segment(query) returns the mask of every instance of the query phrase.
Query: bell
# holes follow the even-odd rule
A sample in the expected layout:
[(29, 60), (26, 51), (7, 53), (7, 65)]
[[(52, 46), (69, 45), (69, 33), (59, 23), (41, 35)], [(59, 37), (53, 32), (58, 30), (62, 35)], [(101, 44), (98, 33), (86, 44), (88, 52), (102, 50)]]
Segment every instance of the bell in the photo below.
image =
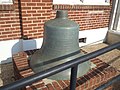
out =
[[(68, 12), (65, 10), (59, 10), (58, 12), (57, 10), (56, 18), (48, 21), (44, 24), (44, 32), (43, 43), (41, 49), (40, 49), (33, 54), (30, 58), (30, 66), (33, 70), (36, 73), (41, 71), (45, 71), (47, 69), (58, 65), (74, 59), (83, 55), (80, 51), (79, 44), (79, 37), (78, 39), (79, 33), (79, 25), (73, 21), (69, 19), (68, 18)], [(68, 69), (52, 76), (48, 77), (49, 79), (58, 80), (68, 80), (70, 79), (71, 69)], [(90, 62), (88, 61), (83, 63), (79, 65), (78, 66), (78, 70), (77, 77), (79, 77), (85, 74), (89, 71), (90, 67)]]

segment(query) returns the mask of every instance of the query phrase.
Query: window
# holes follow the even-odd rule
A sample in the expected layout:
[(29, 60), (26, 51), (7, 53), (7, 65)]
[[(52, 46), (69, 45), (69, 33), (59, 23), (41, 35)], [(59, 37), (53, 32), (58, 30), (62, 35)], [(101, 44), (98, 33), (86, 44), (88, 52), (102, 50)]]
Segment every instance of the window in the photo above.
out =
[(13, 0), (0, 0), (0, 11), (9, 11), (14, 10)]
[(118, 20), (117, 30), (120, 31), (120, 15), (119, 17), (119, 22)]
[(110, 30), (113, 30), (117, 32), (118, 30), (120, 33), (120, 0), (116, 0), (113, 2), (113, 6), (111, 15), (110, 26), (109, 25)]
[(53, 4), (62, 4), (75, 5), (110, 5), (110, 0), (53, 0)]
[(0, 0), (0, 4), (13, 4), (13, 1), (11, 0)]
[(71, 5), (76, 4), (82, 4), (81, 0), (53, 0), (53, 4), (67, 4)]
[(83, 0), (83, 3), (86, 5), (110, 5), (110, 0)]

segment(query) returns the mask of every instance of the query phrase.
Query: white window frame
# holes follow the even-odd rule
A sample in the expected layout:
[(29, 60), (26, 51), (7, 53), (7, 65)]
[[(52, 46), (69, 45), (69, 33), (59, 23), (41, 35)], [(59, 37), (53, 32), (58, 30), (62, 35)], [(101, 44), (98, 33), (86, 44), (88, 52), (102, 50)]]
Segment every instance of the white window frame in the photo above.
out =
[(119, 19), (117, 27), (117, 31), (119, 31), (120, 33), (120, 16), (119, 14)]
[(110, 5), (110, 0), (53, 0), (53, 4), (61, 4), (74, 5)]
[(53, 0), (53, 4), (64, 4), (67, 5), (65, 4), (69, 5), (82, 4), (81, 0)]
[[(112, 16), (110, 21), (109, 30), (116, 32), (120, 32), (120, 15), (118, 11), (120, 11), (118, 9), (120, 6), (118, 3), (119, 2), (120, 4), (120, 1), (119, 0), (115, 0), (114, 2), (113, 11), (111, 14), (111, 16)], [(119, 6), (118, 7), (118, 5), (119, 5)]]
[(0, 0), (0, 4), (13, 4), (13, 0)]

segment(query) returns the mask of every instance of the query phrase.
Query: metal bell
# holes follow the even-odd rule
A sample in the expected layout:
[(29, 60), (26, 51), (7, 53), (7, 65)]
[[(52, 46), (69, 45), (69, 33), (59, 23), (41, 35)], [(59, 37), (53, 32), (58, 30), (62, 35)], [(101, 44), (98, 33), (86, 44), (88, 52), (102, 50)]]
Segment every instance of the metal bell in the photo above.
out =
[[(73, 21), (69, 19), (68, 18), (68, 12), (65, 10), (59, 10), (58, 12), (57, 10), (56, 18), (48, 21), (44, 24), (44, 32), (43, 43), (41, 49), (40, 49), (33, 54), (30, 58), (30, 65), (34, 72), (36, 73), (41, 71), (45, 71), (47, 69), (63, 63), (74, 59), (84, 54), (80, 53), (79, 42), (79, 37), (78, 39), (79, 33), (79, 25)], [(64, 71), (49, 77), (48, 77), (49, 79), (58, 80), (66, 80), (70, 79), (70, 74), (71, 70), (69, 69)], [(90, 62), (88, 61), (83, 63), (78, 66), (78, 72), (77, 76), (79, 77), (87, 73), (90, 68)]]

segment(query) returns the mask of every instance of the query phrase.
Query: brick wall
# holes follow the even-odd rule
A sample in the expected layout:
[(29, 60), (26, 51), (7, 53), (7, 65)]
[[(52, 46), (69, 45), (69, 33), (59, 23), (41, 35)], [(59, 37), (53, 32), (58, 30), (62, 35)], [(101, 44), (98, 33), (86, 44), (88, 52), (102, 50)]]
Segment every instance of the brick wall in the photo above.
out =
[(20, 38), (21, 33), (20, 35), (20, 29), (19, 18), (18, 5), (16, 4), (18, 4), (17, 0), (14, 2), (14, 5), (0, 5), (0, 41), (3, 40), (7, 40), (16, 39)]
[[(6, 8), (0, 9), (0, 41), (5, 40), (18, 39), (22, 37), (21, 35), (25, 36), (23, 37), (29, 39), (37, 38), (41, 38), (43, 35), (43, 28), (44, 22), (55, 17), (55, 11), (58, 9), (68, 9), (69, 11), (69, 18), (75, 21), (80, 24), (80, 29), (83, 30), (87, 30), (99, 28), (103, 28), (108, 26), (110, 11), (110, 6), (78, 6), (56, 5), (52, 5), (52, 0), (14, 0), (14, 4), (11, 6), (15, 8), (13, 8), (9, 10), (6, 6)], [(18, 4), (18, 1), (22, 1), (20, 2)], [(0, 8), (2, 8), (2, 6), (0, 6)], [(70, 9), (72, 10), (69, 10)]]
[(84, 6), (74, 5), (76, 6), (68, 5), (54, 5), (54, 9), (57, 9), (55, 10), (59, 9), (63, 10), (64, 9), (68, 9), (69, 11), (69, 18), (77, 22), (80, 26), (80, 30), (88, 30), (100, 28), (108, 27), (109, 20), (110, 14), (110, 6), (94, 6), (90, 5), (92, 6), (86, 6), (88, 5)]
[(43, 30), (44, 30), (43, 28), (44, 22), (50, 19), (51, 18), (52, 4), (51, 0), (21, 0), (22, 2), (21, 1), (22, 7), (22, 11), (23, 25), (23, 29), (24, 35), (28, 37), (29, 38), (39, 38), (43, 36)]

